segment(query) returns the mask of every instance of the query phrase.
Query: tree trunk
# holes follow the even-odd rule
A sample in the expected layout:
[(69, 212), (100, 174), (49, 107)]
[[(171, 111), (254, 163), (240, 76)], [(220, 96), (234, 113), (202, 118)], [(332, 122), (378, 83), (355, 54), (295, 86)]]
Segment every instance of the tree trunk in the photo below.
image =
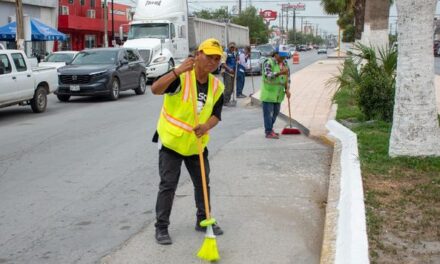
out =
[(389, 25), (388, 26), (389, 16), (390, 4), (389, 0), (365, 0), (365, 7), (364, 28), (361, 42), (368, 46), (372, 45), (376, 47), (388, 47), (389, 43), (388, 31)]
[(391, 134), (389, 150), (390, 156), (417, 156), (440, 155), (440, 129), (437, 114), (434, 81), (434, 60), (432, 52), (434, 14), (437, 0), (416, 1), (412, 0), (396, 0), (398, 15), (398, 55), (396, 89), (393, 124)]
[(354, 6), (355, 22), (355, 39), (360, 40), (362, 36), (362, 33), (364, 29), (364, 25), (365, 7), (365, 1), (367, 0), (355, 0)]

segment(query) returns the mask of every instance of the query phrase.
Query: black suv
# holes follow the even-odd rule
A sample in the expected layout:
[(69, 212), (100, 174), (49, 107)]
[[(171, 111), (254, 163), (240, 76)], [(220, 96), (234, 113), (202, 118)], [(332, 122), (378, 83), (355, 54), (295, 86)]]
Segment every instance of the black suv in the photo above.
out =
[(105, 48), (87, 49), (80, 52), (71, 63), (58, 69), (59, 83), (59, 87), (55, 93), (60, 101), (67, 102), (71, 96), (87, 96), (106, 95), (112, 100), (118, 100), (120, 91), (133, 89), (137, 95), (145, 94), (146, 89), (146, 79), (145, 64), (138, 51), (134, 49), (124, 48)]

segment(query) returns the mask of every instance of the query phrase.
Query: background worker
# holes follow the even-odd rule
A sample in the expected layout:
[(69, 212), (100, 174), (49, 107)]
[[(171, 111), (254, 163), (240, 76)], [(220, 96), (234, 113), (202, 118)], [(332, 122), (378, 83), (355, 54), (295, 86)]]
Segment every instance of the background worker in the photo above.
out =
[(228, 44), (228, 48), (226, 52), (226, 60), (222, 67), (224, 69), (223, 78), (225, 87), (224, 96), (224, 105), (228, 106), (230, 103), (231, 98), (234, 87), (234, 79), (236, 72), (236, 65), (237, 61), (236, 46), (234, 42), (232, 42)]
[(272, 58), (267, 59), (264, 65), (262, 80), (262, 86), (260, 96), (262, 103), (265, 132), (265, 138), (278, 139), (280, 135), (273, 130), (273, 126), (280, 111), (280, 105), (283, 100), (285, 95), (290, 99), (290, 70), (286, 59), (289, 54), (286, 46), (279, 45), (273, 54)]
[(245, 71), (247, 66), (247, 60), (249, 59), (250, 53), (250, 47), (246, 46), (243, 52), (240, 52), (238, 60), (237, 80), (236, 87), (237, 87), (236, 92), (237, 98), (246, 98), (246, 96), (242, 93), (245, 83)]
[[(154, 82), (151, 89), (154, 94), (164, 95), (164, 102), (153, 141), (159, 143), (159, 166), (160, 182), (156, 205), (156, 231), (155, 236), (157, 243), (164, 245), (173, 243), (168, 232), (169, 222), (173, 201), (179, 180), (182, 162), (184, 162), (194, 186), (195, 205), (197, 209), (195, 230), (200, 231), (206, 231), (198, 224), (207, 217), (204, 205), (200, 165), (198, 153), (197, 138), (201, 138), (204, 151), (203, 155), (205, 164), (207, 188), (209, 196), (209, 175), (210, 169), (208, 159), (208, 151), (206, 147), (209, 141), (209, 130), (216, 126), (221, 119), (224, 86), (211, 72), (218, 66), (223, 52), (217, 39), (208, 39), (201, 43), (195, 56), (187, 58), (179, 67), (169, 72)], [(197, 109), (199, 117), (199, 125), (194, 127), (195, 122), (192, 99), (193, 90), (197, 88)], [(215, 236), (224, 233), (218, 225), (212, 225)]]

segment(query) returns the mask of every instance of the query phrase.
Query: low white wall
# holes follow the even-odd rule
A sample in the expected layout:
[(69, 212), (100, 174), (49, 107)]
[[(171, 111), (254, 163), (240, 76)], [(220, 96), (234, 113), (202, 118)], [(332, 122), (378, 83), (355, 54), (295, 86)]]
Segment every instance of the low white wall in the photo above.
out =
[(334, 120), (329, 120), (326, 125), (330, 135), (340, 140), (342, 145), (340, 161), (340, 191), (338, 205), (337, 204), (338, 215), (336, 231), (336, 239), (334, 264), (369, 264), (368, 243), (366, 225), (364, 199), (360, 167), (356, 134), (351, 131)]

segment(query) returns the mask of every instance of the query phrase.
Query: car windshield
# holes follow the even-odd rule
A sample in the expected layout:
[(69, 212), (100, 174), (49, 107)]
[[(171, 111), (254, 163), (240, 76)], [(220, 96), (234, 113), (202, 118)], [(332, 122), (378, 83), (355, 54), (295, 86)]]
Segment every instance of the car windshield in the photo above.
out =
[(250, 58), (253, 59), (259, 59), (261, 56), (260, 52), (251, 52), (251, 54)]
[(146, 24), (137, 24), (131, 25), (128, 35), (128, 39), (150, 38), (168, 38), (169, 36), (169, 25), (165, 23), (150, 23)]
[(53, 53), (46, 57), (44, 61), (47, 62), (65, 62), (65, 63), (69, 62), (73, 59), (74, 55), (74, 53)]
[(257, 49), (264, 52), (271, 52), (273, 51), (273, 47), (270, 45), (261, 45), (263, 46), (258, 46)]
[(78, 54), (72, 62), (71, 64), (75, 65), (94, 64), (113, 64), (117, 61), (117, 57), (118, 51), (116, 50), (96, 50), (92, 51), (93, 50), (86, 51), (88, 50), (78, 53)]

